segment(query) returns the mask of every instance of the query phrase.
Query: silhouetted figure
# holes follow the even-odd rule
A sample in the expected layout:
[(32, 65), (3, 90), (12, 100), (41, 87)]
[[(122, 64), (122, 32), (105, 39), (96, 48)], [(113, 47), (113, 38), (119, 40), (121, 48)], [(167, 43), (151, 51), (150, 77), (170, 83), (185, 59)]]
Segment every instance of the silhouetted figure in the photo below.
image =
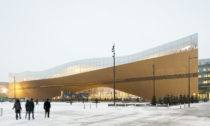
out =
[(95, 102), (96, 103), (98, 103), (98, 99), (96, 97)]
[(29, 117), (29, 112), (30, 108), (29, 107), (30, 102), (27, 98), (25, 105), (26, 113), (25, 118), (27, 118), (27, 114)]
[(29, 102), (29, 118), (28, 118), (30, 121), (30, 116), (32, 113), (32, 117), (34, 120), (34, 102), (32, 97), (31, 100)]
[(16, 120), (18, 120), (18, 116), (19, 114), (19, 119), (21, 119), (21, 112), (22, 108), (20, 102), (19, 98), (18, 100), (17, 98), (14, 104), (13, 109), (15, 109), (16, 116)]
[(136, 100), (136, 102), (139, 102), (140, 101), (138, 97)]
[(36, 105), (38, 105), (38, 99), (36, 99)]
[(71, 98), (70, 100), (70, 104), (72, 105), (72, 101), (73, 102)]
[(82, 101), (84, 105), (85, 100), (84, 97), (82, 100)]
[(98, 100), (97, 97), (95, 100), (96, 106), (97, 109)]
[(49, 99), (47, 99), (44, 104), (45, 114), (45, 119), (47, 115), (48, 119), (50, 115), (50, 111), (51, 105)]

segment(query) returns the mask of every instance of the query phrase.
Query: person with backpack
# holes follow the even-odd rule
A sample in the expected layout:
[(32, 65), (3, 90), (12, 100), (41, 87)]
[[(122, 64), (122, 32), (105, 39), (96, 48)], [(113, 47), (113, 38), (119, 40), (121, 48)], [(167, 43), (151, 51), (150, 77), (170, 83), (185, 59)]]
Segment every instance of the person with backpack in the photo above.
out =
[[(18, 99), (16, 99), (14, 104), (13, 109), (15, 109), (16, 116), (16, 120), (18, 120), (18, 118), (21, 119), (21, 112), (22, 108), (20, 102), (20, 100)], [(18, 115), (19, 115), (19, 116), (18, 117)]]

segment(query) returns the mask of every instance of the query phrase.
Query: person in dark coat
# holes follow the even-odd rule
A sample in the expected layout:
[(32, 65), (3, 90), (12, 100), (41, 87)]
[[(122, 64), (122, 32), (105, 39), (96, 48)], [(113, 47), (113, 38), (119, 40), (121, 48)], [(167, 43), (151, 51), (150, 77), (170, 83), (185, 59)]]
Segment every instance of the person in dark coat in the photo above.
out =
[(30, 121), (30, 114), (32, 114), (32, 118), (34, 119), (34, 102), (32, 97), (31, 100), (29, 102), (29, 118), (28, 118)]
[(25, 105), (26, 113), (25, 118), (27, 118), (27, 114), (29, 116), (30, 107), (29, 109), (30, 105), (30, 102), (27, 98)]
[(21, 112), (22, 108), (20, 102), (19, 98), (18, 100), (17, 98), (14, 104), (13, 109), (15, 109), (16, 116), (16, 120), (18, 120), (18, 116), (19, 114), (19, 119), (21, 119)]
[(71, 106), (73, 102), (71, 98), (70, 101)]
[(38, 99), (36, 99), (36, 105), (38, 105)]
[(49, 100), (50, 99), (47, 99), (44, 104), (45, 113), (45, 117), (46, 119), (46, 115), (49, 119), (50, 112), (51, 104)]
[(95, 101), (96, 105), (96, 109), (98, 104), (98, 99), (96, 97)]

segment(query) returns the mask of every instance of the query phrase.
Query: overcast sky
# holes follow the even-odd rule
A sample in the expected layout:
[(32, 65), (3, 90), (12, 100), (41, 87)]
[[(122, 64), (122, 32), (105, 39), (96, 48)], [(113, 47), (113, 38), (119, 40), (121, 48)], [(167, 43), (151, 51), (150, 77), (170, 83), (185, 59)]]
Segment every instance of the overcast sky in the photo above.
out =
[(210, 0), (0, 0), (0, 81), (8, 81), (8, 73), (13, 73), (27, 71), (38, 71), (43, 70), (69, 62), (81, 59), (101, 57), (112, 57), (111, 48), (114, 42), (116, 45), (116, 55), (121, 56), (136, 53), (186, 36), (197, 32), (199, 36), (199, 58), (210, 58)]

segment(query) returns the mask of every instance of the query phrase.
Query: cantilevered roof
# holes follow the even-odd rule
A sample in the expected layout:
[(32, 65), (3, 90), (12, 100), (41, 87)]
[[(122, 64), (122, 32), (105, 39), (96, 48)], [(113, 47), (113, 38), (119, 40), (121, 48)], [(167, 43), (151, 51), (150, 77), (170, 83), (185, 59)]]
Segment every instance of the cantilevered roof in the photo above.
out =
[[(31, 72), (13, 73), (9, 74), (10, 83), (11, 82), (15, 81), (12, 79), (15, 77), (16, 81), (20, 82), (22, 81), (37, 80), (41, 79), (54, 78), (67, 76), (82, 73), (96, 70), (111, 67), (113, 66), (113, 60), (111, 56), (109, 57), (100, 58), (88, 59), (80, 60), (72, 62), (67, 63), (50, 69), (36, 72)], [(120, 65), (138, 61), (147, 59), (154, 58), (167, 55), (174, 54), (191, 50), (197, 49), (198, 47), (198, 34), (196, 33), (180, 39), (161, 45), (135, 54), (125, 56), (117, 57), (116, 58), (116, 65)]]

